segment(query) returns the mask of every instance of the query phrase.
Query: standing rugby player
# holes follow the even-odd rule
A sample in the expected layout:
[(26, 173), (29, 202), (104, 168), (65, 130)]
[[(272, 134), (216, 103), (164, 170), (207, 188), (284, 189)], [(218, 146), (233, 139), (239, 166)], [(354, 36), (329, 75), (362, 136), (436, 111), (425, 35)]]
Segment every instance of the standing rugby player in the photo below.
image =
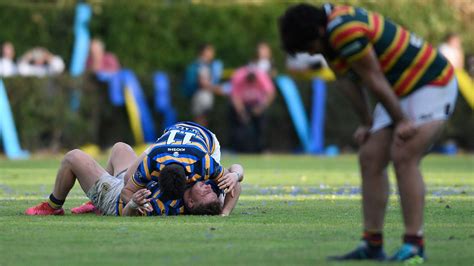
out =
[[(383, 248), (383, 225), (389, 193), (389, 184), (387, 176), (387, 168), (389, 161), (393, 163), (396, 175), (405, 229), (402, 246), (390, 259), (397, 261), (405, 261), (417, 257), (424, 258), (423, 217), (425, 187), (419, 165), (424, 155), (441, 131), (446, 121), (453, 112), (457, 95), (457, 86), (452, 67), (442, 55), (419, 37), (380, 15), (360, 8), (327, 4), (320, 7), (304, 4), (299, 4), (289, 8), (279, 20), (279, 27), (283, 49), (292, 54), (297, 52), (322, 53), (330, 62), (331, 66), (343, 79), (345, 89), (361, 119), (361, 124), (353, 135), (360, 145), (359, 158), (362, 180), (363, 237), (362, 244), (353, 251), (341, 256), (333, 257), (339, 260), (386, 260)], [(368, 89), (378, 101), (373, 113), (370, 110), (364, 88)]]

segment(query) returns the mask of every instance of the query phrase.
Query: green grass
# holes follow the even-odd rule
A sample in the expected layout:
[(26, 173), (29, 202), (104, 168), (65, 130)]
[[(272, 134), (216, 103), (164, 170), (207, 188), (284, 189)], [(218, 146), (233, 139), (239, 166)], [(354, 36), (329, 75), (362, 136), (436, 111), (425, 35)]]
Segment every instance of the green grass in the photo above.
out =
[[(68, 209), (85, 201), (85, 196), (78, 186), (74, 188), (65, 204), (66, 215), (62, 217), (29, 217), (22, 214), (26, 208), (37, 203), (49, 196), (60, 158), (39, 158), (28, 161), (10, 161), (0, 160), (0, 265), (100, 265), (105, 264), (128, 265), (132, 264), (179, 265), (221, 265), (225, 264), (248, 265), (363, 265), (367, 263), (327, 263), (324, 257), (347, 251), (357, 244), (361, 232), (360, 199), (357, 190), (359, 181), (356, 156), (343, 156), (336, 158), (327, 158), (303, 156), (224, 156), (225, 166), (235, 161), (244, 165), (246, 172), (242, 196), (231, 217), (105, 217), (92, 215), (72, 216)], [(428, 189), (425, 232), (427, 245), (428, 265), (474, 265), (474, 156), (448, 157), (430, 155), (422, 165)], [(390, 253), (399, 246), (402, 230), (399, 204), (393, 189), (386, 219), (386, 250)]]

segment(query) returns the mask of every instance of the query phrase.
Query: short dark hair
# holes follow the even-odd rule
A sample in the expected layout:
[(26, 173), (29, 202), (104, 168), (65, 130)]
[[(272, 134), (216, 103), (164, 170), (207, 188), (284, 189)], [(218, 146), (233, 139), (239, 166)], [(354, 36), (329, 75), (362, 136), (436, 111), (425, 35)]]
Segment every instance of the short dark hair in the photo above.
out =
[(256, 80), (256, 75), (253, 71), (249, 71), (246, 75), (245, 78), (246, 82), (251, 83), (255, 82)]
[(288, 54), (294, 54), (298, 52), (307, 50), (311, 41), (324, 38), (319, 34), (318, 26), (325, 26), (327, 23), (327, 18), (323, 9), (307, 4), (299, 4), (289, 7), (286, 11), (279, 19), (279, 29), (282, 47)]
[(184, 204), (185, 208), (185, 213), (189, 215), (217, 215), (221, 214), (223, 208), (219, 200), (208, 203), (197, 205), (192, 208), (189, 208), (189, 207), (186, 203)]
[(198, 47), (198, 52), (200, 56), (206, 49), (210, 48), (214, 48), (214, 46), (210, 43), (201, 43)]
[(186, 183), (186, 174), (183, 166), (176, 164), (169, 164), (163, 168), (160, 172), (159, 179), (158, 177), (158, 182), (160, 189), (163, 193), (163, 197), (168, 198), (166, 199), (173, 200), (182, 199), (184, 194)]
[(456, 33), (452, 32), (447, 32), (449, 33), (446, 33), (443, 39), (444, 42), (447, 42), (451, 40), (453, 38), (458, 37), (460, 36)]

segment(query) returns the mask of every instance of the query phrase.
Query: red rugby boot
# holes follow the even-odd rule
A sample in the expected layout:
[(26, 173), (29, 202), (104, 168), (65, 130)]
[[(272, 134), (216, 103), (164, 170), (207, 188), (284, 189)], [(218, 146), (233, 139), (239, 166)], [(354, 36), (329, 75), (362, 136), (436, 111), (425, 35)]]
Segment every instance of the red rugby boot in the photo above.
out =
[(49, 202), (43, 202), (35, 206), (28, 208), (25, 212), (26, 215), (64, 215), (64, 210), (63, 208), (57, 209), (52, 208), (48, 203)]
[(76, 207), (71, 209), (71, 213), (76, 214), (96, 213), (98, 212), (98, 210), (93, 204), (91, 201), (89, 201), (85, 203), (78, 207)]

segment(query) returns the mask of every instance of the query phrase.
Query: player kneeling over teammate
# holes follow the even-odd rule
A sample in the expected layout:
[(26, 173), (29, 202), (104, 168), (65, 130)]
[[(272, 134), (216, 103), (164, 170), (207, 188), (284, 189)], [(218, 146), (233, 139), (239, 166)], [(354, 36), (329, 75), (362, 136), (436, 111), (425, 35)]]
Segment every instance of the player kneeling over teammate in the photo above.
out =
[(240, 183), (243, 178), (243, 168), (239, 165), (232, 165), (228, 170), (219, 165), (220, 151), (219, 143), (214, 134), (202, 126), (188, 122), (175, 124), (167, 129), (163, 135), (138, 158), (128, 145), (121, 143), (114, 145), (107, 167), (103, 168), (89, 156), (80, 150), (73, 150), (66, 155), (58, 172), (54, 189), (48, 202), (42, 203), (26, 210), (26, 215), (60, 215), (64, 213), (62, 205), (77, 178), (83, 190), (103, 215), (135, 215), (139, 214), (154, 215), (165, 215), (190, 214), (229, 215), (235, 206), (241, 191)]

